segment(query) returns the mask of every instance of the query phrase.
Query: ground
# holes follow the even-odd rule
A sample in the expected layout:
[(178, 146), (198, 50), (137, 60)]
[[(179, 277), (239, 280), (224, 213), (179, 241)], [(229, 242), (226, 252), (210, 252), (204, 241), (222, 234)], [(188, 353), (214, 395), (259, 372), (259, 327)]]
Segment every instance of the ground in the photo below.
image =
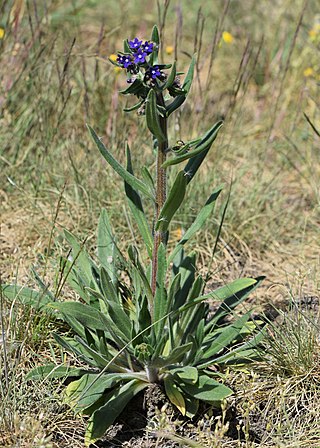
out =
[[(198, 56), (196, 76), (191, 94), (181, 113), (170, 122), (169, 135), (172, 142), (194, 138), (219, 119), (224, 118), (224, 125), (201, 172), (189, 193), (188, 203), (182, 207), (174, 221), (170, 245), (187, 229), (196, 213), (214, 187), (224, 183), (224, 192), (212, 218), (190, 247), (197, 252), (200, 273), (209, 272), (208, 290), (240, 277), (266, 275), (266, 280), (244, 305), (258, 316), (271, 316), (267, 359), (244, 370), (230, 372), (230, 381), (236, 392), (223, 411), (205, 411), (196, 422), (180, 422), (175, 410), (160, 411), (149, 416), (141, 401), (138, 422), (129, 422), (129, 428), (143, 423), (150, 432), (130, 434), (116, 426), (114, 440), (103, 445), (120, 446), (191, 446), (195, 439), (202, 447), (297, 447), (316, 448), (320, 446), (319, 339), (319, 235), (320, 113), (318, 100), (320, 75), (319, 58), (320, 33), (317, 1), (274, 1), (272, 9), (265, 3), (252, 0), (218, 2), (214, 9), (211, 2), (164, 2), (168, 10), (159, 2), (122, 2), (78, 1), (66, 6), (64, 1), (52, 0), (43, 3), (5, 0), (1, 7), (0, 32), (0, 118), (1, 215), (0, 256), (1, 283), (33, 284), (32, 266), (51, 286), (54, 282), (60, 256), (69, 250), (60, 234), (64, 227), (86, 241), (87, 249), (95, 254), (95, 232), (101, 206), (109, 210), (122, 249), (135, 240), (133, 222), (121, 191), (122, 183), (100, 157), (89, 138), (85, 123), (91, 124), (121, 163), (125, 160), (124, 141), (128, 140), (134, 155), (133, 164), (138, 173), (143, 162), (153, 169), (152, 143), (142, 119), (133, 113), (127, 115), (121, 110), (131, 102), (117, 92), (126, 85), (125, 78), (106, 59), (120, 48), (124, 37), (149, 36), (154, 22), (161, 25), (163, 40), (163, 59), (171, 63), (176, 57), (179, 70), (184, 71), (194, 51)], [(26, 383), (23, 378), (28, 370), (44, 360), (60, 362), (66, 355), (58, 350), (51, 338), (52, 323), (37, 313), (1, 297), (0, 390), (0, 445), (6, 447), (62, 448), (67, 446), (82, 447), (85, 423), (82, 417), (75, 417), (62, 401), (63, 383)], [(217, 249), (214, 254), (215, 240), (230, 188), (230, 197)], [(66, 288), (65, 297), (75, 297)]]

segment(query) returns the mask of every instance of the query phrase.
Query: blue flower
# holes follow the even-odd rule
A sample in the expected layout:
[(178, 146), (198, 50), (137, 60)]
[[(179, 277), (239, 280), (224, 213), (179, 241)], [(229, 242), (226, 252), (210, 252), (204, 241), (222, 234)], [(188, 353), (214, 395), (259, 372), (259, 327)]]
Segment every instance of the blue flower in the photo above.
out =
[(147, 54), (151, 54), (153, 52), (154, 48), (154, 44), (151, 42), (146, 41), (143, 45), (143, 49)]
[(144, 63), (146, 59), (147, 53), (142, 50), (144, 49), (139, 48), (137, 52), (133, 54), (134, 58), (134, 62), (137, 64), (142, 63)]
[(129, 44), (130, 49), (135, 50), (135, 51), (139, 49), (141, 47), (142, 41), (143, 40), (139, 41), (139, 40), (136, 36), (134, 39), (128, 42)]
[(133, 56), (129, 54), (126, 54), (122, 55), (118, 55), (117, 60), (118, 63), (125, 68), (128, 68), (133, 65), (132, 57)]
[(164, 75), (160, 70), (158, 65), (157, 65), (150, 67), (147, 72), (150, 77), (150, 78), (154, 79), (158, 78), (161, 79)]

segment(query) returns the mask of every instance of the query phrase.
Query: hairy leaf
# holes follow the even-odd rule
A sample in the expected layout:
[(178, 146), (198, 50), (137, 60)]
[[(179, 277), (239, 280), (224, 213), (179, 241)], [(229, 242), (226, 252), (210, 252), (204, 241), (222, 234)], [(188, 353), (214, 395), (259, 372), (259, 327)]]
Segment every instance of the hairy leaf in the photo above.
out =
[(151, 199), (154, 199), (153, 194), (150, 192), (148, 187), (140, 180), (128, 172), (112, 155), (107, 149), (95, 132), (89, 125), (87, 125), (90, 133), (99, 150), (102, 155), (110, 165), (123, 179), (126, 182), (130, 185), (135, 189), (139, 191)]

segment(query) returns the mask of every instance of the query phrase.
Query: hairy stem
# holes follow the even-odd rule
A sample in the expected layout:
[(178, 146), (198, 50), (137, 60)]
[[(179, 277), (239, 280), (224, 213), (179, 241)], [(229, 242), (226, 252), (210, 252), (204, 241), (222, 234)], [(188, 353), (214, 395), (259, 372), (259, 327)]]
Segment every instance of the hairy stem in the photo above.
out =
[[(166, 174), (166, 170), (162, 168), (162, 164), (165, 162), (168, 145), (167, 128), (167, 117), (160, 117), (160, 123), (163, 133), (166, 137), (163, 142), (158, 142), (156, 166), (157, 171), (156, 176), (156, 195), (155, 212), (154, 223), (157, 222), (160, 212), (165, 202), (166, 198), (167, 183)], [(161, 242), (166, 243), (166, 232), (155, 230), (154, 229), (153, 242), (152, 269), (151, 286), (153, 297), (155, 296), (158, 264), (158, 249)], [(163, 107), (165, 106), (162, 93), (157, 95), (157, 104)], [(153, 317), (153, 303), (150, 310), (152, 319)]]

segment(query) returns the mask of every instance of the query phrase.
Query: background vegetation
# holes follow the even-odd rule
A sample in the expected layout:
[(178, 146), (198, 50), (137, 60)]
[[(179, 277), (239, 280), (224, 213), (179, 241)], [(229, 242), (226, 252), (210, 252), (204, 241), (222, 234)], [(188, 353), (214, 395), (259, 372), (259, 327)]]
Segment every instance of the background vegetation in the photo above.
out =
[[(121, 162), (125, 159), (124, 140), (129, 140), (136, 163), (152, 161), (149, 142), (137, 116), (121, 112), (128, 99), (118, 96), (118, 90), (126, 82), (107, 60), (125, 37), (148, 36), (154, 23), (159, 23), (163, 34), (163, 58), (169, 63), (176, 57), (180, 68), (185, 68), (196, 50), (198, 55), (197, 73), (190, 100), (169, 131), (171, 139), (192, 138), (223, 117), (225, 124), (191, 193), (190, 204), (197, 204), (209, 186), (224, 183), (232, 189), (219, 246), (212, 261), (215, 234), (228, 193), (227, 187), (220, 209), (194, 245), (204, 269), (210, 268), (209, 288), (244, 275), (267, 275), (267, 282), (250, 300), (257, 312), (283, 309), (270, 327), (269, 358), (251, 371), (232, 373), (229, 381), (237, 385), (238, 394), (233, 404), (238, 416), (238, 436), (228, 434), (228, 415), (205, 416), (198, 423), (199, 433), (190, 435), (203, 446), (243, 446), (320, 447), (319, 342), (319, 228), (320, 120), (319, 97), (320, 71), (320, 10), (316, 0), (276, 0), (272, 2), (242, 1), (161, 1), (87, 0), (59, 1), (3, 0), (0, 6), (0, 74), (1, 254), (1, 282), (32, 283), (31, 266), (51, 284), (57, 269), (58, 254), (65, 253), (64, 241), (58, 236), (63, 228), (73, 231), (94, 251), (93, 240), (100, 207), (107, 207), (117, 226), (116, 232), (123, 247), (133, 240), (132, 228), (123, 197), (119, 196), (120, 181), (97, 153), (85, 127), (88, 122), (104, 137), (104, 141)], [(59, 385), (25, 383), (23, 377), (29, 369), (44, 359), (60, 361), (66, 354), (58, 353), (50, 338), (50, 322), (15, 303), (11, 304), (1, 298), (1, 335), (0, 446), (49, 447), (82, 446), (83, 423), (60, 404)], [(175, 222), (177, 238), (188, 226), (196, 209), (184, 207)], [(169, 419), (156, 422), (159, 443), (177, 430), (179, 425)], [(215, 419), (214, 434), (207, 429)]]

